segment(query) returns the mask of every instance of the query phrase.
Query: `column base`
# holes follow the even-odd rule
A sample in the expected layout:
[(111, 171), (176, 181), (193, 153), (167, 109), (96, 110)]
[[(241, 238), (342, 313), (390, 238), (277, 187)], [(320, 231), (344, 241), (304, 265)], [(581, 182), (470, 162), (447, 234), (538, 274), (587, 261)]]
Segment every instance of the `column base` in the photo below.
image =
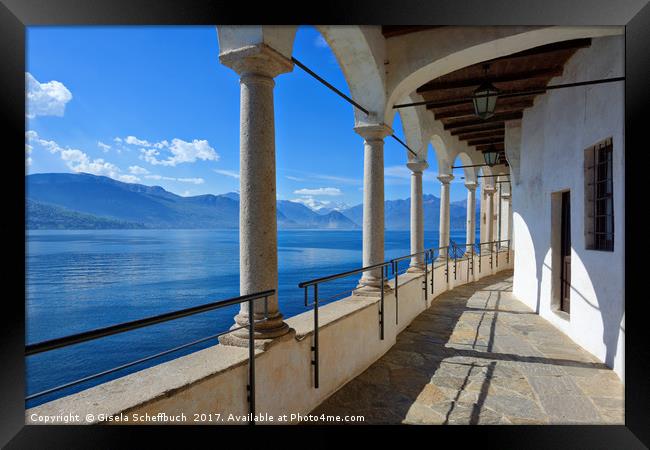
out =
[[(286, 324), (281, 313), (277, 313), (275, 316), (271, 316), (266, 322), (255, 324), (254, 334), (255, 347), (265, 349), (270, 343), (270, 342), (291, 333), (295, 335), (295, 331)], [(240, 313), (235, 316), (235, 322), (230, 329), (237, 329), (237, 330), (219, 337), (219, 342), (224, 345), (244, 346), (248, 346), (249, 336), (249, 331), (248, 326), (249, 320), (248, 313)], [(263, 317), (260, 317), (254, 320), (259, 320)]]
[[(294, 329), (287, 326), (287, 331), (283, 334), (274, 338), (254, 338), (254, 348), (261, 350), (266, 350), (270, 347), (275, 344), (295, 337), (296, 333)], [(246, 337), (237, 336), (234, 332), (218, 337), (219, 344), (231, 346), (248, 348), (249, 346), (248, 334)]]
[(409, 267), (406, 272), (409, 273), (424, 273), (425, 269), (424, 268), (424, 263), (420, 264), (422, 265), (414, 265)]
[[(362, 278), (353, 293), (353, 295), (362, 296), (381, 296), (381, 279), (377, 280), (371, 279), (365, 280)], [(391, 292), (393, 290), (385, 279), (383, 288), (384, 294)]]

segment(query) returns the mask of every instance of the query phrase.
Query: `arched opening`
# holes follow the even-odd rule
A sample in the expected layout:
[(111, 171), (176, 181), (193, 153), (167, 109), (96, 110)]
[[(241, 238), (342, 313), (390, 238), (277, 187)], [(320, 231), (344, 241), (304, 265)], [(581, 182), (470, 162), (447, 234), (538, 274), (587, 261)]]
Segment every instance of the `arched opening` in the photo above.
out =
[[(454, 242), (460, 249), (467, 250), (467, 244), (479, 242), (480, 237), (480, 233), (478, 225), (480, 212), (478, 205), (476, 184), (477, 176), (475, 167), (471, 167), (474, 163), (468, 154), (461, 152), (456, 155), (452, 165), (452, 171), (453, 179), (450, 184), (450, 243)], [(468, 214), (470, 210), (474, 211), (474, 221), (470, 222)], [(474, 229), (474, 239), (472, 240), (468, 232), (470, 228)], [(468, 207), (471, 201), (473, 201), (473, 208)]]

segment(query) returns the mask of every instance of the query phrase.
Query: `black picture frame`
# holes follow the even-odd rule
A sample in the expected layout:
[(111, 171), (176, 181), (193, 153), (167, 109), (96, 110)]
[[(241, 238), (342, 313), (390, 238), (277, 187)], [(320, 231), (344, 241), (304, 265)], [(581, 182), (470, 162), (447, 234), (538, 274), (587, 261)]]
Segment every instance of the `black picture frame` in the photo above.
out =
[[(6, 211), (1, 221), (4, 256), (1, 341), (3, 367), (0, 371), (0, 444), (9, 448), (117, 448), (134, 446), (133, 434), (150, 436), (151, 429), (164, 434), (168, 445), (174, 438), (196, 443), (197, 434), (214, 433), (206, 439), (214, 445), (227, 445), (221, 440), (227, 431), (236, 432), (240, 445), (252, 436), (250, 428), (118, 426), (24, 426), (25, 375), (24, 370), (25, 320), (24, 313), (25, 275), (23, 261), (25, 257), (24, 153), (25, 109), (24, 97), (25, 69), (25, 27), (39, 25), (150, 25), (286, 23), (303, 24), (335, 23), (339, 24), (516, 25), (617, 25), (626, 27), (625, 101), (626, 147), (632, 149), (626, 158), (625, 179), (626, 202), (625, 223), (625, 293), (626, 303), (625, 426), (498, 426), (458, 427), (389, 427), (391, 434), (397, 434), (411, 445), (475, 444), (481, 448), (625, 449), (646, 448), (650, 443), (650, 355), (644, 290), (641, 268), (646, 264), (640, 216), (646, 212), (632, 206), (643, 205), (644, 171), (649, 146), (644, 140), (648, 127), (647, 114), (650, 97), (650, 7), (647, 0), (573, 0), (510, 0), (428, 1), (404, 0), (388, 3), (366, 0), (353, 2), (336, 0), (313, 5), (310, 11), (299, 5), (261, 4), (204, 0), (185, 1), (159, 0), (0, 0), (0, 117), (4, 126), (4, 157), (8, 160), (2, 180)], [(303, 445), (319, 447), (333, 437), (332, 427), (309, 426), (305, 427), (257, 427), (255, 431), (271, 447), (292, 445), (279, 431), (296, 436), (307, 431)], [(370, 439), (381, 435), (372, 427), (347, 427)]]

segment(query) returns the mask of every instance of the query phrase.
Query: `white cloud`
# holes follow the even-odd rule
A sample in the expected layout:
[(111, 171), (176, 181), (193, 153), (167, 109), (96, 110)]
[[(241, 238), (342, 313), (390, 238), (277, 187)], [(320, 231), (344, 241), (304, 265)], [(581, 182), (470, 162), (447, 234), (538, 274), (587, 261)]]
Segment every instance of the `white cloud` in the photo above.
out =
[(349, 207), (350, 206), (343, 202), (336, 202), (328, 200), (318, 200), (311, 196), (302, 196), (301, 198), (297, 198), (290, 200), (290, 201), (302, 204), (306, 206), (315, 211), (318, 211), (324, 209), (340, 211)]
[(400, 166), (393, 166), (385, 167), (384, 171), (384, 175), (388, 177), (401, 178), (410, 179), (411, 173), (410, 169), (408, 167), (399, 165)]
[[(397, 166), (389, 166), (384, 169), (384, 175), (390, 178), (406, 180), (410, 179), (411, 175), (411, 170), (407, 166), (403, 165), (399, 165)], [(429, 182), (438, 182), (438, 180), (435, 172), (431, 170), (423, 172), (423, 180)], [(405, 184), (407, 183), (396, 182), (395, 182), (389, 184)]]
[(302, 198), (297, 198), (290, 201), (300, 203), (308, 207), (313, 210), (318, 210), (332, 203), (329, 201), (319, 201), (315, 199), (311, 196), (306, 196)]
[(135, 183), (141, 181), (139, 180), (141, 179), (134, 175), (119, 175), (117, 179), (124, 182), (129, 183)]
[(41, 83), (33, 77), (30, 73), (26, 72), (26, 83), (27, 117), (32, 118), (39, 116), (54, 116), (63, 117), (66, 105), (72, 98), (72, 94), (63, 83), (53, 80), (46, 83)]
[(122, 143), (123, 141), (120, 137), (116, 137), (112, 140), (117, 143)]
[(111, 146), (104, 143), (100, 141), (98, 141), (97, 144), (98, 147), (102, 149), (103, 152), (108, 152), (111, 148)]
[(314, 45), (317, 47), (322, 48), (327, 48), (328, 46), (327, 42), (321, 34), (319, 34), (314, 41)]
[(33, 161), (32, 157), (30, 156), (33, 150), (33, 146), (29, 144), (26, 143), (25, 147), (25, 151), (26, 155), (25, 163), (27, 167), (32, 165)]
[(228, 170), (217, 169), (213, 169), (216, 173), (230, 177), (234, 178), (239, 179), (240, 177), (239, 173), (234, 171)]
[[(154, 149), (146, 149), (142, 148), (140, 158), (153, 165), (174, 166), (181, 163), (191, 163), (200, 160), (206, 160), (219, 161), (219, 156), (213, 148), (209, 144), (207, 140), (198, 140), (196, 139), (191, 142), (184, 141), (178, 138), (174, 138), (168, 148), (172, 155), (163, 160), (157, 158), (161, 153)], [(150, 146), (154, 145), (147, 142)]]
[(294, 191), (294, 194), (300, 195), (304, 195), (311, 196), (309, 195), (324, 196), (335, 196), (342, 195), (342, 192), (337, 188), (326, 187), (326, 188), (309, 189), (305, 188)]
[(70, 148), (64, 148), (54, 141), (50, 141), (40, 138), (35, 131), (31, 130), (25, 133), (27, 141), (38, 145), (54, 154), (58, 154), (69, 169), (75, 172), (81, 172), (110, 177), (117, 180), (132, 183), (140, 180), (132, 175), (124, 175), (117, 166), (101, 158), (92, 159), (82, 150)]
[(127, 136), (123, 141), (127, 144), (134, 145), (146, 147), (151, 147), (152, 145), (151, 143), (146, 140), (141, 140), (134, 136)]
[(285, 178), (295, 181), (305, 181), (305, 179), (316, 179), (321, 180), (330, 181), (343, 184), (356, 185), (362, 184), (362, 180), (360, 179), (329, 175), (318, 174), (307, 172), (297, 171), (293, 171), (304, 178), (300, 178), (295, 176), (286, 175)]
[(190, 183), (195, 184), (197, 185), (202, 184), (206, 181), (202, 178), (177, 178), (176, 181), (184, 183)]
[(179, 178), (157, 175), (156, 173), (151, 175), (145, 175), (146, 179), (158, 180), (171, 181), (186, 183), (196, 184), (197, 185), (202, 184), (206, 181), (202, 178)]
[(134, 175), (140, 175), (149, 174), (149, 171), (146, 169), (142, 167), (135, 165), (129, 167), (129, 172)]

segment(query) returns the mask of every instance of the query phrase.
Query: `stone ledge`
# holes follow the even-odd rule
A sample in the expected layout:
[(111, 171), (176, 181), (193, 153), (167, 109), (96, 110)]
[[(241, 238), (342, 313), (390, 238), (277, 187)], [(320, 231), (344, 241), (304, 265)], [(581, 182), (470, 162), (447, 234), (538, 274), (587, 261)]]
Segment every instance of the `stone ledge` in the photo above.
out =
[[(323, 306), (319, 306), (319, 329), (327, 327), (357, 312), (379, 303), (380, 297), (350, 296)], [(296, 331), (295, 338), (301, 340), (308, 336), (312, 335), (314, 331), (313, 324), (313, 309), (288, 318), (284, 321)]]
[[(90, 388), (80, 392), (48, 402), (25, 411), (26, 424), (38, 423), (29, 419), (33, 413), (41, 416), (67, 414), (74, 412), (83, 418), (92, 413), (95, 419), (84, 424), (98, 423), (97, 416), (101, 414), (112, 416), (163, 397), (172, 395), (205, 379), (236, 368), (248, 362), (248, 348), (230, 346), (217, 345), (160, 364)], [(256, 355), (263, 352), (256, 349)]]

